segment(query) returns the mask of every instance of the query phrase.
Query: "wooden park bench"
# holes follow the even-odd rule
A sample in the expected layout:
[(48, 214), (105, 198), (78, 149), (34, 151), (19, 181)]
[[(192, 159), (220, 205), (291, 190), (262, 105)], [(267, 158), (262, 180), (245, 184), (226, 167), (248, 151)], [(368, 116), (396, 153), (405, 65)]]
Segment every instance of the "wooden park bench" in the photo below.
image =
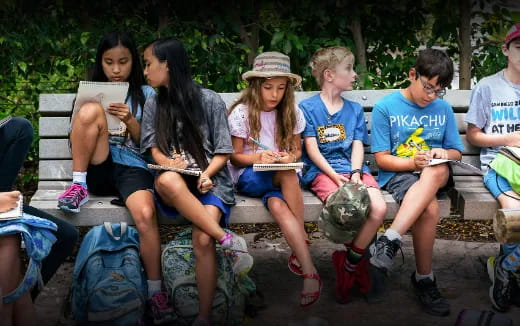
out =
[[(126, 208), (109, 204), (114, 197), (90, 196), (90, 201), (82, 207), (79, 214), (67, 213), (57, 209), (57, 198), (71, 182), (71, 155), (68, 143), (68, 130), (72, 104), (75, 94), (41, 94), (39, 104), (40, 117), (39, 124), (39, 178), (38, 189), (31, 201), (31, 205), (57, 216), (64, 218), (77, 225), (96, 225), (106, 221), (126, 221), (133, 224), (132, 219)], [(449, 194), (439, 197), (441, 217), (446, 217), (457, 212), (468, 219), (491, 219), (497, 208), (496, 202), (484, 187), (480, 176), (473, 175), (466, 170), (454, 167), (456, 189)], [(444, 98), (453, 106), (456, 116), (458, 128), (462, 136), (465, 147), (463, 161), (479, 167), (479, 149), (467, 143), (465, 135), (466, 126), (463, 120), (469, 104), (470, 90), (449, 90)], [(259, 199), (236, 195), (237, 204), (232, 210), (230, 223), (261, 223), (273, 221)], [(343, 93), (346, 98), (361, 103), (365, 111), (368, 129), (371, 129), (371, 108), (380, 98), (396, 90), (361, 90)], [(322, 206), (321, 202), (310, 191), (304, 191), (305, 221), (316, 221)], [(388, 193), (384, 193), (388, 207), (386, 218), (394, 218), (398, 206)], [(377, 176), (377, 167), (368, 146), (365, 156), (373, 173)], [(228, 106), (238, 97), (239, 93), (220, 93), (221, 96)], [(296, 102), (316, 94), (315, 92), (296, 92)], [(178, 223), (180, 219), (169, 219), (159, 216), (159, 223)]]

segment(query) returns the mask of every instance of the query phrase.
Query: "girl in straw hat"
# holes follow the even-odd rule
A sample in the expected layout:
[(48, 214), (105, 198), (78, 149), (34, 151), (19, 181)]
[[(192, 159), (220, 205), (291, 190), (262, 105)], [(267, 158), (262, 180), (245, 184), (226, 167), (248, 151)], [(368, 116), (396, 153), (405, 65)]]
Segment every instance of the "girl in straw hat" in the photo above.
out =
[(301, 142), (300, 133), (306, 128), (303, 113), (295, 106), (294, 87), (301, 83), (301, 77), (290, 72), (290, 61), (288, 56), (277, 52), (266, 52), (255, 57), (253, 70), (243, 74), (242, 78), (248, 82), (248, 86), (236, 103), (231, 106), (228, 119), (234, 150), (230, 162), (231, 172), (237, 191), (250, 197), (262, 197), (264, 204), (278, 223), (289, 245), (294, 250), (289, 259), (289, 267), (291, 271), (304, 278), (300, 307), (307, 307), (313, 304), (319, 299), (322, 283), (312, 260), (303, 221), (304, 213), (303, 199), (298, 176), (295, 170), (254, 172), (251, 166), (256, 163), (288, 163), (295, 162), (301, 157)]

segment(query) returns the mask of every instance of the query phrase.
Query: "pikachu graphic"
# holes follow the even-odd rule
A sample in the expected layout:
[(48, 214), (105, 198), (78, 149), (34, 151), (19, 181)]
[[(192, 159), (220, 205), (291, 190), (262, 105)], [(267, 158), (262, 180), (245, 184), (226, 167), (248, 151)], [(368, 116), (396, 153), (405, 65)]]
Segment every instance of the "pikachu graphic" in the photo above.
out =
[(421, 125), (409, 136), (404, 143), (398, 146), (396, 152), (397, 156), (402, 157), (412, 157), (419, 151), (414, 143), (424, 151), (429, 151), (430, 148), (422, 137), (419, 136), (425, 128)]

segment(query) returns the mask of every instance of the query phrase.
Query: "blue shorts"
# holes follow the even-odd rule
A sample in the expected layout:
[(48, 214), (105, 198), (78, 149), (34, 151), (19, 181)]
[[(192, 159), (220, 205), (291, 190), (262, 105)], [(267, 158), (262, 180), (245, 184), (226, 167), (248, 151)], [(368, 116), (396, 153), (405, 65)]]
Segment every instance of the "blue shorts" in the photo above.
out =
[(497, 172), (490, 168), (486, 174), (483, 178), (483, 182), (486, 187), (491, 193), (496, 200), (500, 194), (513, 190), (511, 186), (507, 180), (496, 173)]
[[(210, 192), (203, 194), (195, 195), (202, 205), (211, 205), (215, 206), (221, 210), (222, 216), (219, 223), (221, 227), (227, 227), (228, 225), (231, 209), (230, 205), (225, 204), (221, 199)], [(168, 206), (162, 199), (156, 191), (154, 191), (154, 197), (156, 205), (162, 214), (167, 217), (171, 218), (175, 218), (179, 216), (179, 212), (173, 207)]]
[(270, 197), (275, 197), (279, 198), (285, 202), (284, 198), (279, 187), (273, 185), (272, 180), (276, 171), (259, 171), (255, 172), (252, 167), (248, 167), (242, 173), (236, 185), (236, 190), (243, 195), (251, 197), (262, 197), (263, 204), (268, 210), (267, 201)]

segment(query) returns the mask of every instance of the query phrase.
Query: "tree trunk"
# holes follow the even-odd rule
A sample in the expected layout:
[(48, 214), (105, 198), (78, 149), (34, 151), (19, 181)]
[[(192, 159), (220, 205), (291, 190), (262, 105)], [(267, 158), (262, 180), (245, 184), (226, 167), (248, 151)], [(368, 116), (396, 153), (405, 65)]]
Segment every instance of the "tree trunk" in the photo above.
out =
[(471, 0), (460, 0), (459, 3), (460, 23), (459, 28), (458, 39), (460, 55), (459, 60), (459, 89), (471, 89), (471, 62), (472, 58), (471, 35)]
[[(239, 28), (239, 33), (241, 41), (247, 45), (250, 50), (248, 57), (248, 65), (252, 66), (255, 57), (256, 57), (259, 45), (259, 4), (254, 1), (252, 1), (244, 5), (244, 4), (240, 2), (236, 3), (232, 10), (230, 14), (232, 18), (235, 23)], [(241, 13), (245, 12), (251, 12), (248, 18), (248, 22), (242, 21)]]
[(515, 243), (520, 242), (520, 210), (516, 209), (499, 209), (496, 214), (493, 220), (493, 227), (496, 238), (498, 242), (505, 243)]
[(159, 0), (157, 6), (158, 27), (158, 33), (160, 38), (160, 36), (161, 30), (168, 26), (169, 20), (169, 11), (168, 0)]
[[(358, 74), (362, 76), (367, 73), (366, 49), (362, 34), (362, 30), (361, 23), (359, 17), (355, 17), (351, 25), (351, 32), (352, 32), (355, 45), (355, 54), (357, 59), (357, 63), (359, 66), (358, 70)], [(361, 78), (357, 81), (360, 82), (360, 87), (363, 88), (365, 87), (364, 78)]]

